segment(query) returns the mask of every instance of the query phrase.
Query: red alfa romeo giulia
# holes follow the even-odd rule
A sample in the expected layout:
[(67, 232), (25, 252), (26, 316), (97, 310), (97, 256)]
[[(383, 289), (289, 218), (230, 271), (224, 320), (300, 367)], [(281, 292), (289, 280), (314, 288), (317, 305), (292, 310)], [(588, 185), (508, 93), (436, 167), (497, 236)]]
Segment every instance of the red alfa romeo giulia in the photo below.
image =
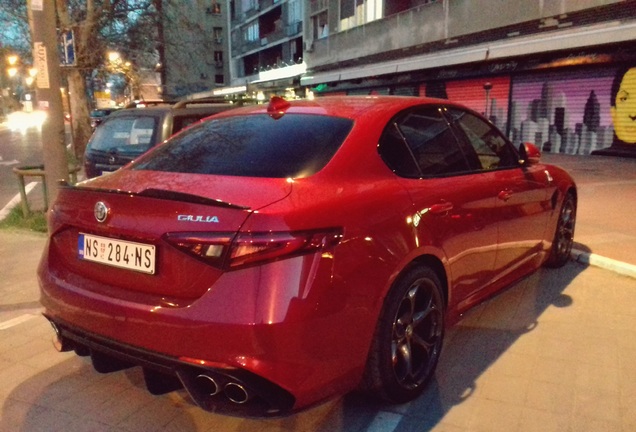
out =
[(325, 97), (310, 101), (288, 101), (275, 97), (268, 104), (227, 111), (190, 127), (114, 173), (62, 189), (49, 212), (49, 240), (38, 270), (45, 313), (56, 331), (57, 349), (90, 356), (96, 371), (105, 372), (141, 365), (149, 390), (156, 394), (183, 388), (201, 408), (250, 415), (280, 415), (358, 388), (395, 403), (417, 398), (433, 375), (442, 347), (444, 327), (455, 322), (464, 311), (543, 265), (560, 266), (568, 261), (573, 241), (577, 196), (574, 180), (562, 169), (539, 162), (540, 152), (530, 143), (516, 149), (493, 125), (475, 112), (446, 100), (388, 97)]

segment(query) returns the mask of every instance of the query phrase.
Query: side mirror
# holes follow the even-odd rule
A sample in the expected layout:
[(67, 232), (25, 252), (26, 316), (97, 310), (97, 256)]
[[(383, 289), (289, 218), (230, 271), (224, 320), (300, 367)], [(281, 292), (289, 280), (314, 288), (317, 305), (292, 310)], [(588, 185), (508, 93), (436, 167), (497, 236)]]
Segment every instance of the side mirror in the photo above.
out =
[(528, 142), (520, 144), (519, 153), (521, 157), (521, 160), (524, 165), (531, 165), (539, 163), (541, 155), (541, 153), (538, 147), (531, 143)]

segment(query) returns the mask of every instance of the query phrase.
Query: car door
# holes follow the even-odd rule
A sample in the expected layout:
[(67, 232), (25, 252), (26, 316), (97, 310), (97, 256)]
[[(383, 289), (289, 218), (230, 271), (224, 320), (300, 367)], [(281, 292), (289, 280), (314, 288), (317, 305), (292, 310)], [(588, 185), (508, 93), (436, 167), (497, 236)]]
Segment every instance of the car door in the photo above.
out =
[(469, 158), (461, 144), (455, 137), (439, 108), (435, 106), (423, 106), (407, 110), (394, 117), (385, 130), (380, 142), (379, 151), (386, 163), (399, 176), (401, 184), (409, 191), (413, 204), (412, 222), (417, 246), (421, 248), (431, 247), (443, 251), (450, 274), (449, 279), (451, 304), (459, 302), (482, 288), (492, 277), (496, 255), (497, 232), (492, 213), (496, 204), (495, 188), (477, 170), (476, 162)]
[(476, 152), (482, 171), (496, 189), (497, 197), (496, 214), (498, 237), (497, 253), (495, 261), (495, 271), (500, 276), (509, 273), (531, 261), (543, 247), (543, 242), (550, 206), (547, 186), (551, 179), (540, 166), (529, 166), (521, 165), (518, 155), (512, 145), (494, 126), (472, 113), (451, 107), (447, 112), (451, 115), (454, 124)]

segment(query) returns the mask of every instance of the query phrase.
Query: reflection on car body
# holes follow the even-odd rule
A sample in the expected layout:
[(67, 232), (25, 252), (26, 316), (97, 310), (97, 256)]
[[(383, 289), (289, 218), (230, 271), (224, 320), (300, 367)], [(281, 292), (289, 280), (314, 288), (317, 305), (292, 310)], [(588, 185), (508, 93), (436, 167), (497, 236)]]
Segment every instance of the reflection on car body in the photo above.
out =
[[(165, 141), (117, 172), (62, 189), (50, 212), (50, 238), (38, 270), (45, 315), (55, 327), (59, 349), (90, 355), (97, 371), (110, 371), (135, 365), (142, 366), (149, 391), (157, 394), (183, 387), (202, 409), (254, 415), (280, 415), (358, 388), (395, 404), (415, 399), (430, 381), (441, 352), (445, 327), (457, 321), (464, 311), (543, 265), (561, 266), (568, 260), (573, 240), (578, 191), (571, 177), (560, 168), (540, 163), (538, 148), (526, 143), (517, 150), (487, 119), (460, 105), (432, 98), (381, 97), (327, 97), (309, 101), (287, 101), (274, 97), (269, 104), (222, 112)], [(87, 260), (77, 248), (82, 237), (104, 247), (104, 255)], [(105, 203), (107, 218), (99, 222), (92, 211), (96, 203)]]

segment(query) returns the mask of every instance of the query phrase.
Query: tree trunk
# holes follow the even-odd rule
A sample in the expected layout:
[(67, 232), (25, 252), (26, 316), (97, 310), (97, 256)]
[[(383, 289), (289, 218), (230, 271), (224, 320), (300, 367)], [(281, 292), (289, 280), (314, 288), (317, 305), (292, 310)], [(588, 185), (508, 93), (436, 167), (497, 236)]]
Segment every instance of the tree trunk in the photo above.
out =
[(69, 94), (71, 113), (71, 122), (73, 142), (73, 151), (78, 161), (82, 161), (87, 143), (92, 133), (90, 122), (88, 101), (86, 97), (86, 90), (85, 79), (79, 70), (74, 68), (68, 70), (67, 78), (69, 87)]

